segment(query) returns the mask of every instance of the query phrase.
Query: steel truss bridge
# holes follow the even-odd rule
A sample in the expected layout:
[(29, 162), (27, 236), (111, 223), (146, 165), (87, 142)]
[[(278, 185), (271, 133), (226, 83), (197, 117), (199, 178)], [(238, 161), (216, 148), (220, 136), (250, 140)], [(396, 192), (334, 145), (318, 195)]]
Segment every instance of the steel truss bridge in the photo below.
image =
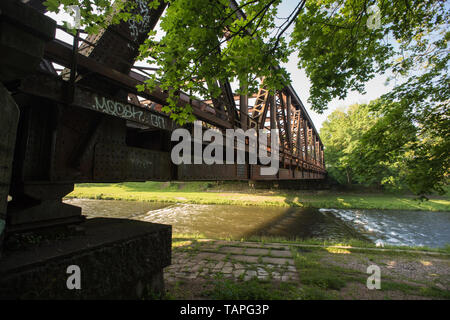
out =
[[(235, 95), (229, 82), (213, 81), (212, 85), (222, 89), (219, 97), (203, 101), (190, 99), (187, 94), (179, 93), (179, 107), (192, 104), (193, 114), (206, 126), (221, 130), (237, 128), (246, 129), (278, 129), (280, 145), (280, 169), (276, 175), (264, 176), (260, 174), (261, 164), (189, 164), (174, 165), (170, 159), (170, 151), (174, 144), (170, 138), (172, 130), (177, 127), (167, 114), (161, 113), (161, 107), (166, 104), (167, 93), (158, 88), (153, 91), (138, 92), (136, 86), (145, 82), (148, 69), (135, 66), (139, 46), (157, 23), (164, 11), (166, 4), (162, 1), (160, 7), (140, 12), (146, 22), (137, 27), (124, 22), (111, 26), (95, 35), (83, 36), (83, 31), (79, 31), (70, 45), (55, 38), (56, 22), (45, 15), (45, 9), (40, 0), (28, 0), (25, 4), (14, 0), (2, 0), (0, 6), (0, 82), (1, 133), (4, 138), (0, 145), (0, 194), (2, 200), (0, 218), (7, 221), (7, 230), (11, 232), (60, 224), (75, 223), (82, 220), (80, 208), (65, 204), (60, 200), (73, 190), (74, 183), (168, 180), (289, 180), (324, 179), (326, 175), (322, 142), (304, 106), (292, 86), (287, 84), (273, 96), (263, 85), (255, 96)], [(55, 65), (62, 66), (61, 70), (56, 70)], [(11, 202), (4, 200), (9, 194)]]

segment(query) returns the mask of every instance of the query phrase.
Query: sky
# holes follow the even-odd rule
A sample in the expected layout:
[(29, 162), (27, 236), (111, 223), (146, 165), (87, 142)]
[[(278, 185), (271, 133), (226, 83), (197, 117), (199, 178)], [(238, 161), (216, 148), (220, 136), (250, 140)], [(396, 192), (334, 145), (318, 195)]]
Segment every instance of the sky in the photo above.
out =
[[(361, 94), (357, 92), (348, 92), (347, 97), (343, 100), (335, 99), (328, 104), (328, 109), (321, 114), (311, 110), (310, 105), (308, 101), (311, 84), (303, 69), (299, 69), (298, 64), (299, 60), (295, 52), (290, 57), (288, 63), (282, 64), (288, 71), (291, 75), (292, 85), (306, 108), (310, 117), (314, 123), (316, 129), (320, 130), (322, 124), (333, 111), (339, 108), (344, 108), (356, 103), (367, 103), (375, 99), (388, 92), (393, 88), (394, 84), (386, 85), (387, 75), (378, 75), (366, 84), (365, 90), (366, 94)], [(280, 17), (287, 17), (294, 9), (299, 1), (285, 0), (280, 4), (278, 15)], [(68, 21), (72, 22), (73, 20), (68, 14), (64, 13), (55, 14), (53, 13), (47, 13), (48, 16), (56, 20), (60, 25), (64, 21)], [(58, 29), (57, 31), (57, 38), (70, 43), (72, 42), (72, 38)], [(292, 31), (293, 26), (286, 32), (287, 36)], [(147, 65), (144, 63), (138, 63), (138, 65)]]

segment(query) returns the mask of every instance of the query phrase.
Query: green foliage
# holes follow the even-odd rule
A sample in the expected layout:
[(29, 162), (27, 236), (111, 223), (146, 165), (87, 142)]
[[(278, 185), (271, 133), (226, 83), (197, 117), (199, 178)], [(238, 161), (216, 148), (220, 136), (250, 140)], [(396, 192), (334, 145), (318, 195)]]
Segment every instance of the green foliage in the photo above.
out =
[[(422, 195), (436, 191), (442, 193), (448, 181), (450, 162), (450, 120), (449, 103), (450, 91), (448, 43), (450, 36), (448, 29), (449, 8), (444, 1), (421, 1), (417, 0), (379, 1), (353, 0), (342, 1), (324, 0), (319, 2), (311, 1), (306, 3), (306, 10), (299, 15), (290, 45), (297, 47), (300, 60), (299, 66), (304, 68), (312, 83), (310, 98), (313, 109), (321, 113), (333, 98), (345, 98), (350, 89), (364, 94), (364, 84), (378, 73), (390, 72), (398, 83), (392, 91), (370, 106), (371, 116), (367, 118), (368, 123), (379, 115), (375, 125), (362, 132), (353, 132), (344, 122), (356, 116), (351, 109), (347, 115), (337, 113), (333, 116), (342, 120), (330, 118), (333, 126), (328, 125), (322, 133), (341, 134), (341, 141), (327, 137), (327, 161), (330, 165), (330, 174), (340, 181), (382, 185), (398, 189), (406, 186), (416, 194)], [(367, 27), (368, 6), (376, 3), (380, 9), (381, 25), (374, 29)]]
[[(387, 1), (350, 0), (343, 1), (324, 0), (320, 1), (306, 1), (306, 8), (298, 17), (292, 37), (291, 45), (297, 49), (300, 60), (299, 66), (305, 69), (312, 83), (310, 98), (313, 109), (320, 111), (326, 109), (328, 103), (335, 97), (344, 98), (351, 89), (364, 94), (364, 84), (378, 73), (390, 71), (397, 75), (410, 76), (412, 81), (418, 69), (435, 79), (438, 75), (433, 73), (438, 69), (444, 69), (448, 58), (448, 30), (449, 10), (444, 1), (401, 0)], [(379, 5), (381, 21), (379, 28), (368, 28), (366, 24), (370, 16), (368, 9), (370, 5)], [(408, 80), (409, 85), (408, 92), (413, 92), (419, 88), (417, 83)]]
[(369, 105), (351, 105), (347, 111), (341, 110), (334, 111), (323, 124), (321, 130), (321, 138), (325, 146), (327, 168), (330, 175), (336, 179), (339, 183), (365, 182), (368, 184), (366, 180), (366, 176), (362, 177), (357, 175), (353, 167), (358, 160), (355, 151), (358, 146), (359, 142), (362, 137), (375, 123), (378, 115), (370, 110)]
[[(156, 40), (154, 32), (149, 33), (149, 37), (140, 48), (140, 59), (155, 63), (162, 68), (139, 89), (153, 88), (157, 85), (169, 92), (169, 104), (164, 110), (181, 124), (193, 120), (191, 107), (177, 107), (177, 93), (181, 90), (187, 91), (191, 97), (220, 96), (220, 82), (238, 80), (243, 92), (254, 92), (258, 86), (257, 78), (265, 78), (266, 85), (272, 90), (283, 87), (282, 82), (290, 81), (288, 73), (278, 65), (287, 61), (289, 55), (296, 50), (300, 59), (299, 66), (305, 69), (312, 83), (310, 99), (314, 110), (323, 111), (334, 97), (344, 98), (349, 90), (364, 92), (364, 84), (378, 73), (390, 71), (395, 75), (409, 76), (409, 80), (396, 91), (399, 99), (405, 91), (410, 94), (408, 100), (418, 105), (432, 93), (434, 102), (445, 102), (448, 98), (448, 77), (445, 71), (448, 66), (448, 30), (449, 10), (444, 1), (400, 0), (389, 1), (373, 0), (342, 0), (300, 1), (292, 13), (280, 25), (276, 19), (281, 0), (238, 0), (238, 8), (243, 10), (245, 17), (238, 13), (228, 0), (179, 0), (173, 1), (163, 0), (170, 3), (161, 21), (161, 27), (165, 34), (160, 40)], [(77, 4), (81, 7), (82, 24), (88, 32), (95, 32), (108, 25), (130, 20), (141, 20), (136, 1), (80, 0), (46, 0), (49, 11), (58, 11), (61, 5), (65, 6)], [(382, 24), (376, 28), (370, 28), (366, 25), (372, 14), (368, 8), (372, 5), (378, 5)], [(291, 23), (296, 24), (288, 46), (286, 31)], [(156, 8), (161, 2), (157, 0), (143, 0), (149, 8)]]
[(385, 185), (397, 188), (407, 186), (414, 194), (422, 195), (433, 192), (445, 193), (443, 187), (448, 184), (448, 178), (450, 167), (450, 122), (445, 112), (438, 112), (430, 113), (426, 112), (429, 116), (413, 111), (413, 106), (402, 101), (390, 103), (384, 102), (373, 105), (383, 115), (371, 129), (361, 139), (357, 152), (362, 161), (355, 163), (355, 170), (369, 176), (375, 174), (380, 167), (384, 165), (384, 173), (380, 182)]
[(339, 110), (332, 113), (323, 125), (321, 135), (325, 146), (327, 165), (331, 176), (341, 183), (355, 183), (380, 186), (390, 189), (402, 189), (409, 188), (412, 192), (421, 195), (435, 191), (443, 193), (443, 187), (447, 184), (449, 169), (449, 126), (448, 120), (438, 116), (438, 112), (433, 114), (435, 122), (420, 123), (421, 119), (410, 112), (411, 106), (400, 102), (389, 102), (384, 99), (379, 99), (367, 105), (352, 105), (346, 112)]
[[(225, 81), (239, 81), (240, 93), (256, 92), (261, 77), (270, 90), (281, 89), (289, 79), (288, 71), (277, 66), (287, 61), (290, 54), (297, 51), (300, 67), (304, 68), (311, 81), (310, 101), (314, 110), (322, 112), (334, 98), (345, 98), (350, 89), (364, 93), (366, 83), (378, 74), (387, 73), (398, 83), (393, 90), (364, 112), (373, 114), (370, 118), (358, 113), (348, 115), (334, 114), (341, 122), (354, 117), (353, 127), (346, 126), (346, 132), (335, 130), (345, 140), (328, 144), (327, 158), (330, 162), (330, 173), (340, 181), (355, 181), (399, 187), (406, 185), (418, 195), (434, 191), (442, 192), (449, 174), (450, 124), (449, 100), (450, 92), (448, 41), (450, 37), (448, 26), (450, 12), (448, 4), (441, 0), (340, 0), (299, 0), (293, 12), (280, 23), (277, 17), (281, 0), (238, 0), (238, 6), (246, 15), (241, 15), (228, 0), (159, 0), (142, 0), (149, 8), (156, 8), (164, 1), (169, 3), (160, 25), (165, 34), (159, 41), (154, 32), (150, 32), (147, 39), (140, 47), (140, 59), (160, 67), (143, 85), (138, 86), (138, 90), (153, 89), (157, 86), (169, 93), (168, 104), (161, 109), (181, 125), (194, 120), (191, 105), (182, 106), (178, 104), (179, 91), (186, 91), (191, 98), (219, 98), (222, 93), (221, 87)], [(91, 34), (111, 24), (132, 20), (141, 21), (138, 2), (131, 1), (86, 0), (47, 0), (45, 4), (51, 12), (75, 4), (80, 6), (83, 28)], [(378, 5), (381, 25), (370, 28), (367, 23), (373, 14), (369, 9), (373, 5)], [(380, 118), (362, 138), (361, 133), (366, 131), (377, 114)], [(295, 25), (289, 41), (286, 31), (291, 24)], [(359, 117), (368, 121), (360, 128), (357, 122)]]
[[(134, 13), (137, 7), (136, 3), (132, 1), (121, 1), (99, 0), (46, 0), (43, 4), (47, 6), (48, 11), (53, 12), (58, 12), (62, 9), (67, 9), (69, 6), (76, 5), (80, 8), (81, 24), (86, 32), (91, 33), (95, 33), (99, 32), (101, 28), (105, 28), (111, 24), (117, 24), (123, 21), (127, 21), (133, 18), (138, 19), (137, 15)], [(157, 0), (146, 0), (149, 7), (153, 7), (160, 2)]]
[[(156, 41), (151, 36), (140, 48), (142, 58), (152, 57), (160, 69), (146, 83), (146, 87), (151, 89), (158, 85), (169, 92), (169, 105), (162, 110), (171, 113), (171, 117), (181, 124), (194, 120), (191, 109), (177, 106), (177, 90), (185, 90), (192, 98), (201, 97), (211, 97), (218, 98), (221, 93), (220, 85), (226, 81), (239, 80), (241, 86), (245, 92), (255, 92), (258, 87), (258, 78), (265, 77), (266, 84), (272, 88), (281, 88), (283, 78), (288, 78), (287, 70), (275, 68), (278, 62), (286, 61), (290, 52), (284, 40), (275, 47), (273, 38), (267, 42), (263, 40), (269, 37), (269, 30), (275, 26), (273, 20), (276, 13), (275, 7), (280, 1), (251, 1), (245, 6), (247, 19), (239, 19), (234, 10), (230, 8), (228, 0), (211, 1), (207, 0), (178, 0), (171, 3), (161, 21), (161, 29), (166, 32), (160, 41)], [(261, 12), (265, 12), (264, 19), (260, 16)]]

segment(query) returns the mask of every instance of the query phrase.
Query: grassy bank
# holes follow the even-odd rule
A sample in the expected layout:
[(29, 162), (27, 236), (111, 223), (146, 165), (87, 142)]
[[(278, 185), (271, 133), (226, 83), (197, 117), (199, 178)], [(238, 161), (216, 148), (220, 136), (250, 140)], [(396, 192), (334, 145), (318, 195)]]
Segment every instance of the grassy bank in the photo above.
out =
[[(168, 282), (165, 299), (209, 299), (228, 300), (281, 299), (285, 300), (366, 299), (450, 299), (448, 268), (450, 261), (449, 248), (437, 249), (429, 249), (421, 247), (401, 247), (401, 251), (397, 248), (373, 248), (373, 244), (362, 242), (358, 240), (350, 240), (338, 243), (326, 242), (322, 240), (292, 240), (287, 242), (282, 239), (252, 239), (251, 243), (247, 239), (240, 241), (220, 241), (202, 239), (199, 235), (187, 235), (175, 234), (172, 241), (174, 257), (183, 256), (183, 263), (195, 262), (198, 270), (209, 270), (206, 277), (186, 278)], [(289, 250), (299, 278), (279, 282), (272, 272), (282, 272), (284, 265), (275, 266), (265, 262), (264, 258), (280, 256), (275, 251)], [(270, 270), (267, 277), (233, 277), (208, 267), (212, 261), (218, 264), (244, 265), (246, 270)], [(381, 271), (381, 287), (376, 290), (369, 290), (366, 285), (369, 274), (365, 271), (369, 265), (377, 265)], [(233, 250), (244, 249), (246, 256), (259, 255), (256, 263), (235, 262), (238, 257), (233, 254), (223, 254)], [(223, 261), (212, 259), (213, 254), (224, 256)], [(276, 245), (281, 242), (285, 243), (282, 248)], [(263, 248), (272, 248), (266, 253)], [(180, 263), (180, 260), (174, 259), (175, 263)], [(243, 253), (234, 251), (237, 255)]]
[(255, 190), (242, 183), (229, 183), (223, 184), (203, 182), (177, 183), (144, 182), (140, 183), (92, 184), (79, 184), (75, 186), (75, 190), (66, 197), (69, 198), (78, 198), (116, 200), (147, 201), (175, 203), (218, 204), (252, 206), (289, 206), (322, 208), (363, 209), (385, 209), (439, 211), (450, 211), (450, 200), (448, 196), (442, 197), (434, 197), (427, 201), (418, 201), (411, 195), (400, 195), (377, 193), (366, 193), (323, 191), (261, 190)]

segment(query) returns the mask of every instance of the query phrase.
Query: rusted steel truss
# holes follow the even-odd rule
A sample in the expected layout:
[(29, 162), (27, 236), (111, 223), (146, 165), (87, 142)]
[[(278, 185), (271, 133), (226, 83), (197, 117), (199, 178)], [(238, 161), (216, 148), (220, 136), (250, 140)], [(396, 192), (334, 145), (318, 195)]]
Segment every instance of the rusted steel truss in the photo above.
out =
[[(48, 68), (23, 80), (19, 89), (21, 93), (50, 101), (61, 106), (69, 106), (103, 114), (109, 120), (111, 116), (126, 122), (126, 144), (158, 151), (170, 152), (171, 146), (170, 140), (162, 143), (140, 141), (164, 134), (158, 132), (171, 132), (176, 126), (169, 116), (160, 112), (161, 107), (166, 104), (167, 93), (158, 88), (152, 91), (137, 92), (136, 87), (147, 79), (144, 75), (131, 70), (138, 54), (137, 48), (145, 39), (148, 32), (154, 28), (165, 8), (166, 3), (162, 2), (157, 9), (145, 9), (142, 13), (144, 23), (129, 22), (109, 27), (98, 34), (89, 36), (84, 40), (77, 35), (72, 46), (56, 40), (47, 43), (44, 50), (44, 61), (49, 65), (54, 62), (67, 68), (60, 74), (50, 74)], [(259, 165), (246, 165), (230, 169), (227, 165), (216, 165), (207, 170), (205, 165), (196, 165), (204, 169), (194, 169), (188, 166), (173, 169), (169, 179), (295, 179), (324, 178), (326, 174), (323, 153), (323, 147), (318, 134), (302, 103), (290, 84), (275, 93), (269, 92), (262, 81), (258, 93), (252, 96), (235, 95), (228, 80), (208, 79), (207, 84), (210, 89), (220, 89), (220, 95), (207, 101), (192, 100), (187, 94), (179, 92), (179, 103), (181, 107), (191, 103), (194, 115), (206, 126), (212, 126), (220, 130), (236, 128), (249, 129), (277, 129), (280, 143), (280, 172), (274, 177), (262, 177), (255, 173)], [(95, 143), (95, 138), (79, 137), (85, 143), (68, 153), (80, 152), (88, 156), (89, 143)], [(97, 121), (88, 126), (88, 133), (97, 134), (107, 120), (97, 117)], [(94, 171), (86, 172), (79, 175), (81, 181), (94, 180), (102, 176), (94, 167)], [(110, 176), (111, 180), (126, 180), (126, 175), (121, 175), (116, 179)], [(83, 159), (77, 158), (78, 165), (83, 164)], [(135, 173), (128, 179), (136, 179)], [(104, 147), (102, 151), (103, 156), (107, 151)], [(93, 168), (85, 164), (85, 168)], [(123, 145), (121, 151), (127, 148)]]

